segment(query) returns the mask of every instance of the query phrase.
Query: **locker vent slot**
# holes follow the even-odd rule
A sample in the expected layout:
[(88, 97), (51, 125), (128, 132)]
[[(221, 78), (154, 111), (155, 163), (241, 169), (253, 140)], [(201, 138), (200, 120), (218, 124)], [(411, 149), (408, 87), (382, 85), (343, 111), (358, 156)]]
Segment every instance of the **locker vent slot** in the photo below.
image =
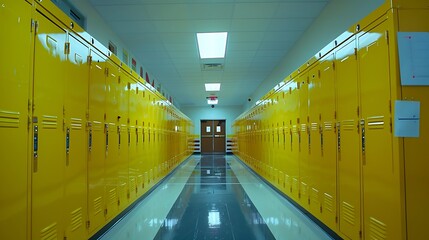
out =
[(135, 191), (136, 189), (136, 179), (133, 177), (131, 177), (130, 180), (130, 191)]
[(368, 239), (374, 239), (380, 240), (387, 239), (387, 225), (382, 222), (372, 217), (370, 217), (370, 223), (369, 230), (370, 238)]
[(352, 205), (346, 202), (342, 202), (342, 211), (343, 219), (350, 224), (354, 226), (355, 224), (355, 207)]
[(148, 185), (149, 183), (149, 176), (148, 172), (145, 172), (144, 175), (144, 181), (145, 185)]
[(355, 130), (356, 125), (357, 126), (355, 121), (353, 120), (345, 120), (341, 122), (342, 130), (349, 131)]
[(324, 130), (327, 131), (333, 131), (334, 127), (334, 126), (333, 122), (329, 121), (330, 122), (324, 122)]
[(137, 186), (143, 186), (143, 175), (138, 175), (137, 178)]
[(298, 179), (294, 178), (293, 177), (292, 188), (294, 190), (298, 190)]
[(116, 205), (117, 201), (117, 196), (116, 189), (111, 189), (109, 192), (109, 201), (110, 205)]
[(298, 132), (298, 128), (297, 125), (293, 125), (292, 130), (293, 133), (297, 133)]
[(42, 125), (44, 129), (56, 129), (58, 126), (58, 117), (56, 116), (50, 116), (44, 115), (42, 118)]
[(367, 119), (368, 129), (384, 129), (385, 124), (384, 120), (384, 116), (378, 116), (374, 117), (370, 117)]
[(119, 196), (122, 197), (126, 196), (127, 195), (126, 192), (126, 185), (128, 184), (124, 183), (121, 183), (119, 187)]
[(54, 240), (58, 239), (57, 227), (57, 223), (55, 222), (45, 228), (41, 230), (40, 235), (41, 233), (41, 240)]
[(82, 120), (77, 118), (71, 118), (71, 129), (76, 130), (81, 130), (82, 128)]
[(311, 123), (311, 131), (319, 131), (319, 124), (317, 123)]
[(285, 184), (290, 185), (290, 176), (287, 174), (285, 174)]
[(314, 207), (319, 207), (320, 203), (319, 195), (319, 191), (317, 189), (313, 188), (311, 189), (311, 193), (310, 200), (311, 198), (311, 203), (313, 206)]
[(307, 132), (307, 125), (305, 124), (301, 124), (300, 129), (301, 127), (301, 132)]
[(19, 126), (20, 121), (19, 116), (20, 118), (20, 113), (18, 112), (0, 111), (0, 127), (11, 128), (18, 128)]
[(94, 211), (94, 215), (96, 215), (102, 212), (102, 197), (97, 197), (99, 198), (95, 198), (93, 201)]
[(333, 211), (334, 204), (333, 197), (330, 195), (326, 193), (324, 193), (324, 209), (325, 209), (332, 213)]
[(93, 121), (92, 123), (92, 127), (93, 131), (103, 131), (103, 126), (101, 122), (97, 121)]
[(279, 184), (283, 185), (284, 181), (284, 173), (282, 171), (278, 171), (278, 178)]
[(83, 208), (79, 208), (71, 212), (71, 231), (75, 231), (80, 228), (83, 224), (82, 209)]

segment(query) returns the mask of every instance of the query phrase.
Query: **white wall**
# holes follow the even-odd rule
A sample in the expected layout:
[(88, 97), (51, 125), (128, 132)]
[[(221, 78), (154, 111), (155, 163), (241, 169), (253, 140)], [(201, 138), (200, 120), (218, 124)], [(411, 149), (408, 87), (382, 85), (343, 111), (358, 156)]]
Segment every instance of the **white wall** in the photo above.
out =
[(200, 120), (221, 120), (226, 119), (226, 134), (233, 134), (231, 127), (234, 121), (242, 112), (242, 106), (228, 107), (221, 107), (215, 106), (215, 108), (211, 108), (209, 104), (205, 107), (182, 107), (182, 112), (190, 118), (194, 124), (194, 134), (200, 134), (200, 130), (201, 126), (200, 124)]
[(318, 52), (329, 43), (353, 25), (383, 4), (387, 0), (331, 0), (316, 20), (311, 26), (295, 44), (292, 49), (283, 59), (280, 65), (275, 68), (268, 78), (263, 81), (255, 92), (251, 96), (254, 101), (247, 103), (243, 106), (243, 112), (252, 107), (256, 101), (262, 97), (284, 79)]

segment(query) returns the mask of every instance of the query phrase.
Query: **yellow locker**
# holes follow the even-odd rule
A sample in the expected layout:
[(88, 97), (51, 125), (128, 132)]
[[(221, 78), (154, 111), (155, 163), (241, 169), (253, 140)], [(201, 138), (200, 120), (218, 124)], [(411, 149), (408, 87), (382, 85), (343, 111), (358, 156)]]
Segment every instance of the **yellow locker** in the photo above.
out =
[(141, 140), (141, 136), (139, 122), (137, 111), (139, 104), (139, 94), (142, 90), (140, 85), (136, 82), (132, 82), (130, 86), (129, 95), (129, 107), (128, 111), (129, 119), (129, 129), (128, 133), (129, 141), (128, 147), (129, 153), (129, 185), (130, 201), (134, 201), (141, 190), (142, 181), (139, 181), (139, 176), (143, 177), (139, 172), (138, 160), (139, 146), (139, 140)]
[(120, 164), (120, 162), (118, 158), (121, 139), (120, 138), (121, 133), (120, 120), (120, 98), (121, 94), (119, 74), (119, 70), (117, 65), (108, 59), (106, 62), (106, 90), (105, 135), (106, 141), (105, 164), (105, 181), (106, 213), (105, 211), (106, 220), (111, 220), (117, 213), (120, 205), (119, 196), (119, 181), (118, 171)]
[(85, 226), (87, 214), (87, 191), (86, 186), (87, 178), (87, 142), (86, 119), (88, 100), (88, 88), (89, 66), (87, 62), (89, 51), (88, 47), (72, 35), (68, 35), (68, 43), (69, 53), (66, 57), (67, 61), (67, 73), (65, 77), (65, 86), (67, 90), (64, 93), (64, 115), (66, 140), (65, 145), (66, 152), (65, 157), (65, 187), (64, 191), (65, 203), (63, 207), (65, 212), (66, 230), (65, 232), (67, 239), (81, 239), (86, 237), (86, 226)]
[(362, 172), (363, 186), (364, 226), (364, 237), (368, 239), (385, 239), (402, 236), (404, 233), (401, 224), (401, 209), (399, 191), (399, 186), (394, 179), (399, 176), (398, 169), (394, 168), (395, 164), (393, 160), (392, 151), (391, 116), (391, 100), (389, 66), (389, 58), (387, 22), (383, 22), (366, 31), (358, 37), (358, 52), (359, 70), (361, 93), (360, 95), (362, 111), (360, 126), (362, 142), (361, 149), (363, 167)]
[(29, 194), (27, 190), (28, 186), (29, 152), (29, 138), (28, 127), (30, 87), (30, 65), (32, 32), (30, 34), (31, 24), (31, 5), (23, 1), (10, 0), (3, 1), (0, 10), (0, 31), (4, 34), (0, 41), (0, 48), (2, 53), (0, 57), (0, 105), (0, 157), (1, 161), (0, 166), (2, 170), (0, 181), (0, 236), (5, 239), (27, 239), (27, 234), (30, 229), (27, 223), (27, 212), (29, 211), (27, 201)]
[(338, 196), (339, 206), (338, 210), (339, 214), (339, 231), (352, 239), (359, 239), (359, 234), (362, 229), (361, 226), (361, 172), (360, 149), (360, 137), (358, 129), (359, 119), (359, 103), (357, 57), (355, 52), (356, 46), (356, 42), (354, 39), (336, 51), (335, 56), (336, 83), (337, 99), (337, 131), (338, 145), (337, 149), (338, 153)]
[(64, 199), (64, 178), (66, 161), (65, 157), (66, 135), (63, 128), (64, 118), (64, 104), (63, 100), (65, 83), (64, 79), (67, 77), (67, 73), (65, 49), (67, 37), (65, 30), (61, 28), (37, 11), (35, 16), (37, 20), (34, 54), (33, 113), (32, 124), (33, 140), (32, 175), (32, 199), (31, 203), (32, 211), (31, 215), (32, 221), (32, 239), (59, 238), (63, 238), (65, 223), (63, 219)]
[(299, 90), (299, 120), (298, 124), (299, 128), (299, 137), (298, 141), (299, 149), (299, 180), (300, 184), (299, 189), (299, 199), (303, 207), (307, 209), (309, 208), (309, 161), (309, 145), (308, 116), (308, 72), (303, 73), (298, 77), (297, 82)]
[(309, 168), (310, 178), (309, 182), (310, 212), (317, 218), (321, 219), (322, 202), (321, 193), (321, 182), (325, 180), (321, 178), (322, 168), (322, 139), (321, 110), (324, 103), (322, 100), (322, 94), (321, 92), (322, 88), (320, 78), (320, 65), (318, 65), (309, 71), (309, 85), (308, 89), (309, 109), (309, 144)]
[(322, 218), (325, 224), (329, 226), (332, 229), (336, 229), (337, 213), (336, 181), (337, 167), (337, 137), (335, 129), (336, 125), (335, 85), (335, 81), (333, 61), (333, 54), (329, 54), (325, 58), (321, 60), (320, 67), (321, 97), (321, 121), (322, 126), (321, 147), (322, 162), (321, 167), (322, 171), (320, 177), (321, 181), (320, 188), (322, 196)]
[(129, 95), (131, 83), (130, 75), (126, 72), (120, 68), (117, 85), (118, 97), (117, 103), (118, 111), (117, 127), (118, 139), (118, 149), (116, 173), (118, 182), (117, 183), (118, 203), (120, 211), (121, 210), (128, 206), (129, 186), (129, 165), (128, 158), (130, 141), (129, 120), (129, 108), (128, 110), (129, 102)]
[(88, 111), (88, 162), (87, 166), (88, 190), (88, 209), (89, 233), (92, 234), (101, 227), (105, 220), (105, 210), (106, 200), (104, 191), (105, 177), (105, 154), (107, 149), (106, 138), (107, 130), (104, 117), (105, 117), (106, 81), (106, 58), (99, 54), (99, 53), (91, 49), (90, 56), (89, 92)]
[(295, 201), (299, 202), (299, 164), (300, 144), (301, 138), (299, 128), (300, 128), (299, 115), (299, 91), (297, 81), (293, 80), (289, 85), (290, 89), (290, 95), (289, 102), (291, 107), (290, 111), (291, 117), (291, 156), (289, 164), (290, 168), (289, 175), (291, 186), (290, 190), (291, 196)]

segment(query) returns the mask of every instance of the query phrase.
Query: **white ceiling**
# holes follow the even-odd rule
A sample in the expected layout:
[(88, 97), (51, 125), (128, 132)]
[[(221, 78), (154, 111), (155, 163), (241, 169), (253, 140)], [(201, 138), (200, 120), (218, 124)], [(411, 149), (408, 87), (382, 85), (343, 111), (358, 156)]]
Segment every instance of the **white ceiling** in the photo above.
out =
[[(317, 17), (326, 5), (329, 0), (181, 0), (89, 0), (104, 19), (121, 38), (133, 54), (141, 63), (172, 96), (177, 103), (182, 107), (207, 105), (206, 97), (211, 94), (204, 91), (204, 83), (211, 82), (222, 82), (221, 91), (216, 93), (219, 99), (219, 106), (242, 106), (285, 56), (294, 44)], [(228, 32), (227, 50), (222, 71), (202, 71), (197, 47), (196, 32), (224, 32)], [(211, 63), (220, 61), (207, 61)]]

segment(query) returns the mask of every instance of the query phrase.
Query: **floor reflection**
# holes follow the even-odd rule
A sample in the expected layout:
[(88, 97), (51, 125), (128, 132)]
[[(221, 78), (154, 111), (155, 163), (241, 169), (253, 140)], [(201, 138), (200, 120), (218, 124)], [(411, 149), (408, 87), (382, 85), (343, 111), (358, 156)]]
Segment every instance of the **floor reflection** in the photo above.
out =
[(228, 164), (225, 156), (215, 155), (202, 155), (200, 162), (196, 167), (181, 194), (173, 206), (166, 219), (157, 234), (155, 239), (253, 239), (275, 239), (262, 218), (244, 191)]

